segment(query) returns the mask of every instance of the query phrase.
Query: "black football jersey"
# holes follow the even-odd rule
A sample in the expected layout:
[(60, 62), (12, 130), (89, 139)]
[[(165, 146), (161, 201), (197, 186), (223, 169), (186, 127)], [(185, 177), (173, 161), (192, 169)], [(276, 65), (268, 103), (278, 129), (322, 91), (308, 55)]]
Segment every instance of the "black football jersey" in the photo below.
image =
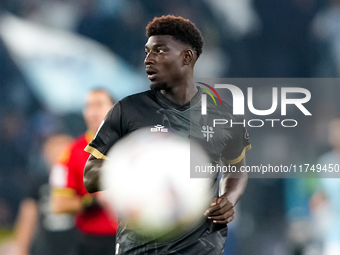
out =
[[(159, 90), (151, 90), (129, 96), (120, 101), (110, 110), (95, 137), (88, 145), (85, 150), (97, 158), (105, 159), (110, 148), (120, 139), (134, 131), (143, 128), (150, 128), (150, 133), (159, 132), (172, 132), (178, 135), (195, 141), (203, 147), (210, 157), (212, 165), (222, 161), (226, 164), (236, 164), (242, 160), (246, 150), (250, 149), (249, 137), (245, 127), (243, 117), (232, 115), (232, 107), (224, 101), (221, 105), (216, 105), (212, 100), (207, 102), (207, 115), (201, 115), (201, 106), (202, 90), (198, 91), (191, 101), (184, 105), (177, 105), (165, 97)], [(176, 251), (180, 252), (178, 245), (183, 248), (186, 254), (197, 254), (207, 249), (223, 249), (227, 231), (213, 234), (215, 227), (211, 220), (205, 220), (202, 224), (173, 242), (163, 244), (147, 240), (143, 242), (135, 238), (134, 234), (125, 227), (120, 225), (117, 231), (118, 254), (147, 254), (148, 249), (153, 254), (167, 254)], [(212, 193), (217, 197), (218, 187), (217, 175), (212, 185)], [(210, 240), (206, 242), (207, 237), (213, 239), (215, 243)], [(203, 237), (198, 242), (197, 236)], [(183, 245), (187, 241), (189, 246)]]
[[(235, 164), (243, 159), (245, 151), (250, 148), (249, 137), (244, 126), (244, 121), (242, 117), (233, 115), (231, 106), (223, 101), (223, 106), (208, 101), (206, 116), (201, 114), (201, 99), (202, 93), (200, 89), (192, 100), (186, 104), (181, 106), (177, 105), (163, 96), (161, 92), (150, 90), (127, 97), (116, 104), (109, 112), (95, 137), (88, 145), (85, 150), (97, 158), (105, 158), (108, 151), (117, 141), (126, 135), (138, 129), (148, 127), (150, 128), (150, 133), (155, 132), (172, 132), (184, 137), (191, 139), (197, 142), (204, 148), (211, 158), (213, 163), (218, 163), (219, 159), (228, 164)], [(218, 122), (228, 122), (224, 124), (217, 124), (217, 120), (222, 120)], [(216, 123), (214, 127), (214, 119)]]

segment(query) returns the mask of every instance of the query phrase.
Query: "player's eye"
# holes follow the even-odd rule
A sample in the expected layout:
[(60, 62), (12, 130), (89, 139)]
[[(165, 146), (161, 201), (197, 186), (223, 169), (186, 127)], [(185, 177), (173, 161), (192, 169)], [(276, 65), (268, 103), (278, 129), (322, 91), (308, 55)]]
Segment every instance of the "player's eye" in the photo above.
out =
[(162, 49), (157, 49), (157, 53), (163, 53), (166, 52)]

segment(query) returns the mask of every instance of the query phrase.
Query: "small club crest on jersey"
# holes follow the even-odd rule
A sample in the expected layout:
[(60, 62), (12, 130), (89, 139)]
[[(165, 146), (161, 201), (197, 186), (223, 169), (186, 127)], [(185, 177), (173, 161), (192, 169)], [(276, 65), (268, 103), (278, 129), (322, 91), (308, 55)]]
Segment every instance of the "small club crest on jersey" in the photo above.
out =
[(247, 130), (246, 129), (244, 137), (245, 139), (249, 139), (249, 134)]
[(213, 132), (213, 127), (209, 127), (207, 124), (206, 126), (202, 126), (202, 130), (200, 131), (204, 134), (202, 135), (207, 138), (207, 142), (209, 142), (209, 139), (213, 137), (214, 131)]
[(155, 125), (154, 128), (151, 128), (151, 132), (168, 132), (168, 128), (164, 128), (164, 126), (159, 124), (157, 125)]

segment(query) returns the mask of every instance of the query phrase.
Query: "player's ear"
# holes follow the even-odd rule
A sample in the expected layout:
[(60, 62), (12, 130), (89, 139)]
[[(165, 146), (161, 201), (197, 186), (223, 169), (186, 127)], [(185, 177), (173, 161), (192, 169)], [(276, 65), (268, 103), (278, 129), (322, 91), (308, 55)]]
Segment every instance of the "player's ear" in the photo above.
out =
[(192, 49), (187, 49), (186, 51), (185, 49), (183, 63), (185, 65), (189, 65), (193, 62), (191, 61), (194, 61), (194, 53)]

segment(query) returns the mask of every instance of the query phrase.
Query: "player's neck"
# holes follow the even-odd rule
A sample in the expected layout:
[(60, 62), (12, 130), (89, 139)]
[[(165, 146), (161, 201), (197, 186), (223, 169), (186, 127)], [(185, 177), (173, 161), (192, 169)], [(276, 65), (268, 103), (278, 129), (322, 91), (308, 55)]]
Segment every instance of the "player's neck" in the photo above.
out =
[(160, 91), (166, 98), (179, 105), (183, 105), (189, 102), (196, 94), (198, 89), (197, 88), (192, 80), (189, 83), (183, 84), (180, 86), (176, 86), (168, 90), (162, 90)]

